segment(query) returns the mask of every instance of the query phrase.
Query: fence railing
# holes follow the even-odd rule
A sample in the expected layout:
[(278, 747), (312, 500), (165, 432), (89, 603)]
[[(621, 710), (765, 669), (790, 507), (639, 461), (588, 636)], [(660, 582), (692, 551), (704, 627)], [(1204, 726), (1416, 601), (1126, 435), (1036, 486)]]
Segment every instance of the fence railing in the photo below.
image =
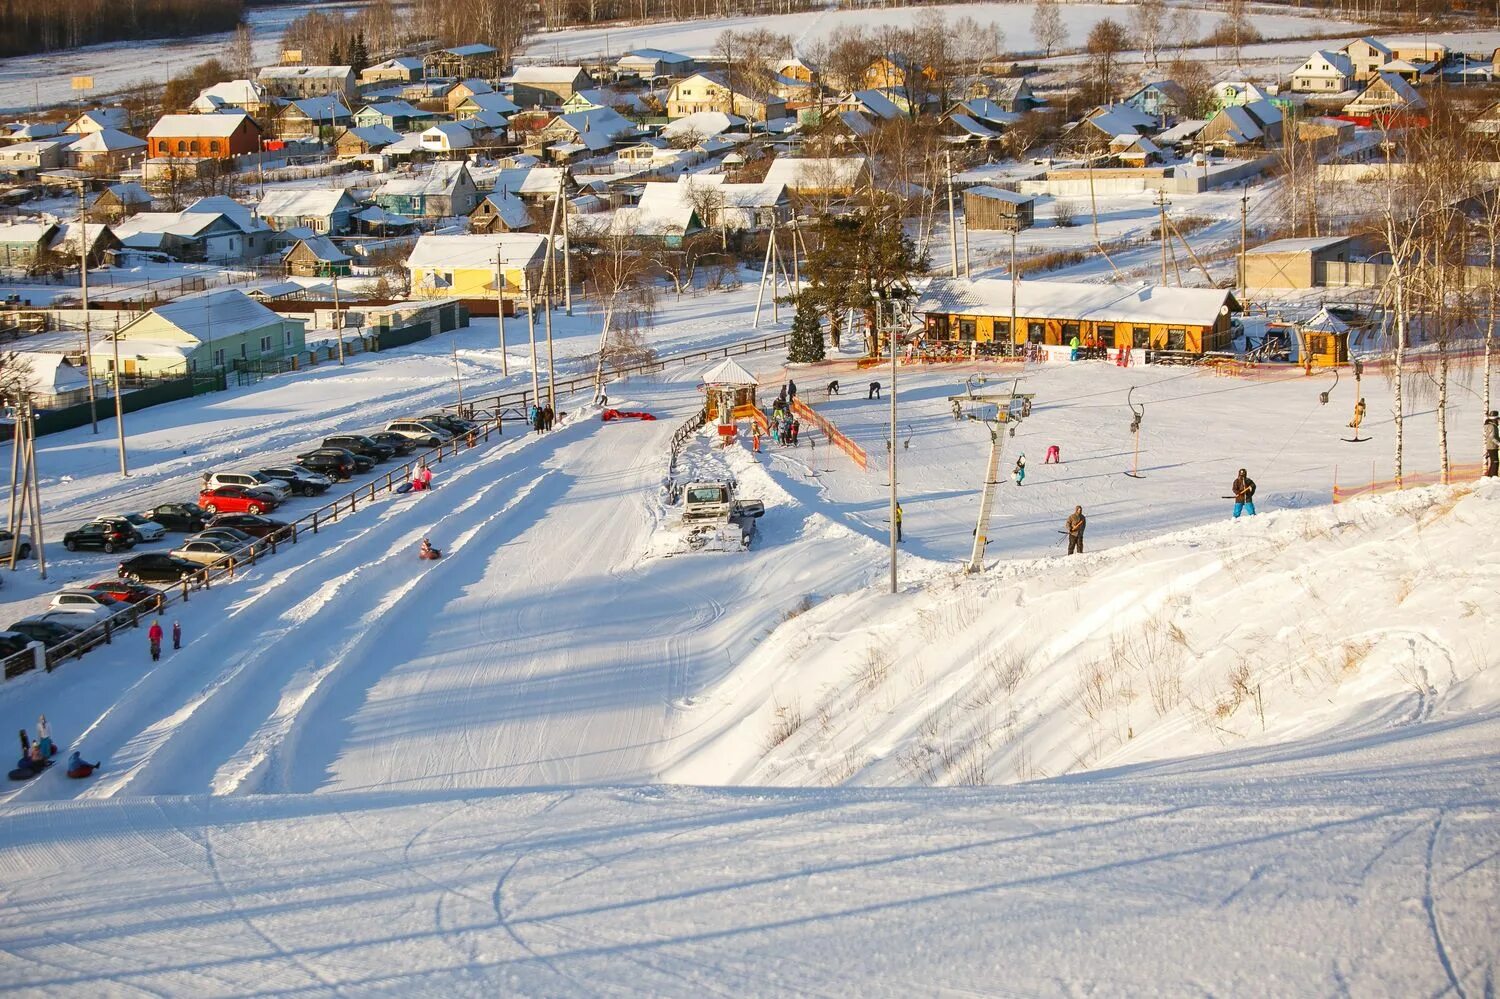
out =
[(868, 456), (864, 449), (849, 438), (832, 423), (798, 398), (792, 400), (793, 412), (820, 430), (831, 443), (842, 451), (863, 471), (868, 471), (869, 466)]
[(1439, 471), (1404, 474), (1399, 482), (1395, 479), (1376, 479), (1377, 471), (1372, 462), (1369, 480), (1350, 483), (1347, 479), (1341, 484), (1338, 470), (1335, 466), (1331, 500), (1335, 504), (1359, 497), (1378, 495), (1407, 489), (1440, 484), (1449, 484), (1476, 480), (1483, 476), (1485, 465), (1481, 463), (1452, 464), (1446, 477)]

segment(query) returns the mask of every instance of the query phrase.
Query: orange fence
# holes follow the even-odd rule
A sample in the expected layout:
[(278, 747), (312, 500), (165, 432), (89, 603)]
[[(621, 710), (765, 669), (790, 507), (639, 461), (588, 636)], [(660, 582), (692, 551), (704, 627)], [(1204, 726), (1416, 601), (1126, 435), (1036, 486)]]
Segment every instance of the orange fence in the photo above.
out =
[(764, 434), (769, 433), (769, 423), (768, 419), (758, 406), (747, 404), (736, 407), (732, 412), (732, 418), (736, 421), (749, 419), (754, 427)]
[[(1340, 484), (1336, 467), (1331, 501), (1335, 504), (1359, 497), (1377, 495), (1405, 489), (1446, 483), (1440, 471), (1405, 474), (1399, 483), (1394, 479), (1377, 480), (1373, 464), (1369, 480), (1351, 485)], [(1453, 483), (1472, 481), (1481, 477), (1485, 468), (1482, 463), (1451, 465), (1446, 482)]]
[(808, 423), (818, 428), (833, 445), (845, 453), (862, 471), (868, 471), (869, 462), (865, 451), (840, 431), (833, 423), (814, 411), (799, 398), (792, 401), (793, 412)]

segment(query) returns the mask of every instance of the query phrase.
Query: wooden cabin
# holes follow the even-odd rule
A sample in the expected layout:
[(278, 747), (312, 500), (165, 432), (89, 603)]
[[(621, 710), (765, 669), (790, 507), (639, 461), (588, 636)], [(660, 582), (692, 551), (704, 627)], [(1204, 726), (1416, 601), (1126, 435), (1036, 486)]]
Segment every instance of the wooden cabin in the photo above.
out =
[(1115, 349), (1122, 347), (1200, 354), (1229, 349), (1233, 333), (1232, 316), (1242, 308), (1227, 290), (1084, 284), (1038, 280), (1015, 282), (1014, 329), (1012, 325), (1012, 281), (1002, 279), (934, 279), (915, 307), (924, 316), (925, 336), (930, 340), (997, 345), (1005, 354), (1026, 343), (1069, 345), (1075, 337), (1084, 345)]

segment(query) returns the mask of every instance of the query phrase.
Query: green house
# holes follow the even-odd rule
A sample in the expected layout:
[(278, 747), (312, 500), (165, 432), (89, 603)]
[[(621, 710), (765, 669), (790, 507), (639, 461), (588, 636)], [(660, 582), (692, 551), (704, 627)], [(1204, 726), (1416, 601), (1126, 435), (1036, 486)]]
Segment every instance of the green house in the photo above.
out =
[[(167, 376), (227, 369), (237, 360), (269, 360), (287, 357), (305, 351), (304, 321), (284, 318), (237, 290), (217, 290), (181, 298), (158, 307), (124, 325), (111, 339), (118, 340), (121, 368), (126, 375)], [(96, 372), (106, 376), (114, 367), (114, 342), (107, 342), (104, 348), (93, 352)]]

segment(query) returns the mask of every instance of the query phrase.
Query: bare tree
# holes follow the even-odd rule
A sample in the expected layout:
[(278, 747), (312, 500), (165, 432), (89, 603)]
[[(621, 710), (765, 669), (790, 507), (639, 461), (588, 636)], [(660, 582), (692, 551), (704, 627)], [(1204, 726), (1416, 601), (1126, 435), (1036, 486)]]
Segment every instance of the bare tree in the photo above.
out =
[(1187, 6), (1179, 6), (1172, 9), (1169, 34), (1173, 41), (1177, 58), (1182, 58), (1186, 49), (1196, 41), (1199, 25), (1197, 13)]
[(1259, 37), (1255, 31), (1249, 17), (1248, 0), (1225, 0), (1225, 15), (1216, 34), (1228, 43), (1232, 59), (1238, 64), (1241, 60), (1243, 43), (1255, 40)]
[(15, 405), (33, 389), (34, 376), (30, 361), (25, 355), (15, 352), (2, 352), (0, 356), (0, 405), (11, 406)]
[(1142, 65), (1148, 62), (1155, 67), (1160, 63), (1160, 42), (1165, 25), (1167, 12), (1165, 0), (1138, 0), (1131, 13), (1131, 26), (1142, 51)]
[(1043, 46), (1048, 57), (1052, 54), (1053, 50), (1066, 40), (1067, 34), (1058, 6), (1057, 0), (1035, 0), (1031, 23), (1031, 32), (1036, 43)]
[(1123, 28), (1114, 20), (1107, 18), (1096, 23), (1087, 37), (1086, 49), (1094, 58), (1090, 66), (1094, 91), (1092, 99), (1098, 103), (1108, 103), (1114, 101), (1116, 86), (1116, 65), (1119, 54), (1127, 48), (1129, 40)]
[(723, 191), (718, 185), (694, 179), (685, 182), (685, 197), (705, 227), (716, 227), (720, 230), (721, 247), (727, 250), (727, 216)]
[(223, 62), (241, 79), (249, 79), (253, 77), (256, 67), (252, 29), (246, 21), (240, 24), (231, 35), (224, 52)]

